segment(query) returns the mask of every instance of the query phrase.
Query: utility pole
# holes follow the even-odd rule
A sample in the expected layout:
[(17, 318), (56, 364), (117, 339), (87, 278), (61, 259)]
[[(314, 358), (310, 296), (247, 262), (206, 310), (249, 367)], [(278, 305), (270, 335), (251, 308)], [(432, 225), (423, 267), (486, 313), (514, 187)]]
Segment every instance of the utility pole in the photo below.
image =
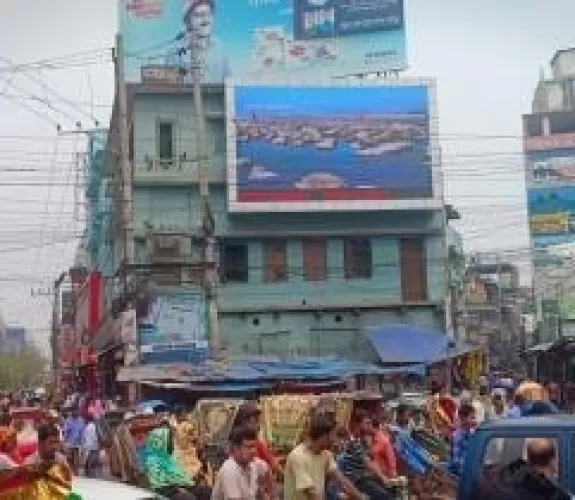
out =
[(115, 66), (116, 84), (116, 91), (118, 107), (118, 113), (120, 165), (122, 184), (120, 203), (122, 216), (124, 240), (124, 267), (132, 264), (134, 260), (133, 213), (133, 171), (132, 164), (129, 153), (129, 132), (127, 110), (127, 98), (124, 65), (124, 47), (122, 35), (118, 34), (116, 38)]
[[(118, 108), (118, 128), (121, 182), (122, 186), (119, 203), (121, 216), (123, 239), (123, 259), (124, 295), (128, 290), (128, 274), (134, 261), (134, 253), (133, 204), (133, 166), (130, 158), (129, 131), (127, 111), (127, 97), (124, 62), (125, 58), (123, 38), (121, 34), (116, 34), (115, 67), (116, 92)], [(133, 352), (136, 356), (136, 364), (140, 363), (140, 347), (138, 342), (137, 345), (125, 345), (125, 356)], [(128, 398), (131, 403), (139, 399), (139, 385), (130, 383)]]
[(217, 275), (215, 263), (216, 259), (213, 215), (211, 209), (209, 184), (211, 169), (211, 153), (208, 149), (208, 140), (206, 132), (206, 124), (204, 111), (202, 86), (204, 65), (203, 52), (199, 47), (191, 47), (191, 70), (193, 81), (193, 95), (195, 110), (198, 154), (199, 160), (199, 170), (198, 174), (200, 198), (200, 209), (197, 226), (201, 228), (203, 243), (203, 255), (204, 285), (208, 317), (209, 339), (209, 345), (212, 356), (219, 357), (220, 353), (220, 336), (217, 306)]
[(61, 305), (61, 287), (66, 277), (66, 273), (62, 272), (60, 276), (55, 281), (53, 285), (52, 324), (51, 348), (52, 354), (52, 371), (54, 378), (54, 383), (57, 392), (59, 390), (58, 383), (59, 378), (58, 375), (58, 342)]

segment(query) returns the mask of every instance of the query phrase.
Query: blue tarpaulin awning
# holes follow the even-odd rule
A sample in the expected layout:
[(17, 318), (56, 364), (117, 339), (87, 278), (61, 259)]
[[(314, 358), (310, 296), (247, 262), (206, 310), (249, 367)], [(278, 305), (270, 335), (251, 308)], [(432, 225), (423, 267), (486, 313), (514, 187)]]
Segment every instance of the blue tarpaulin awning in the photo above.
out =
[(435, 330), (422, 328), (414, 325), (404, 324), (388, 324), (382, 326), (370, 328), (368, 332), (368, 338), (383, 363), (394, 364), (420, 364), (428, 365), (461, 355), (474, 349), (462, 342), (451, 341), (445, 333)]
[(235, 381), (252, 382), (256, 381), (266, 382), (292, 380), (317, 381), (326, 381), (345, 378), (358, 375), (386, 375), (390, 370), (373, 364), (347, 360), (331, 357), (324, 358), (301, 358), (288, 360), (272, 359), (256, 359), (226, 363), (206, 362), (194, 365), (190, 364), (158, 365), (146, 365), (135, 367), (122, 367), (118, 373), (117, 380), (121, 382), (165, 381), (172, 381), (194, 383), (208, 383), (212, 384)]

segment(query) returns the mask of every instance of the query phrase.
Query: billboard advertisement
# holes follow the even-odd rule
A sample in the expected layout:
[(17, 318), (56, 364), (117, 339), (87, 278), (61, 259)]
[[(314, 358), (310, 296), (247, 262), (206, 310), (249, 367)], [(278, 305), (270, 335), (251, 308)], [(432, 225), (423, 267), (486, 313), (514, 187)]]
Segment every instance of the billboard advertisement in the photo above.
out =
[(575, 147), (558, 149), (538, 151), (531, 151), (526, 154), (526, 180), (528, 186), (542, 186), (552, 184), (562, 184), (571, 183), (575, 184)]
[(575, 184), (565, 186), (548, 186), (528, 189), (528, 205), (532, 242), (534, 247), (545, 247), (561, 245), (575, 241)]
[(119, 32), (123, 35), (125, 48), (125, 69), (127, 81), (139, 82), (145, 73), (156, 78), (164, 74), (170, 82), (179, 75), (184, 79), (189, 77), (192, 60), (202, 62), (204, 81), (208, 83), (222, 83), (226, 77), (258, 76), (263, 74), (292, 76), (296, 74), (315, 76), (333, 76), (406, 69), (406, 49), (403, 0), (137, 0), (119, 0)]
[(206, 307), (204, 297), (201, 293), (187, 292), (186, 293), (160, 294), (150, 297), (145, 315), (137, 320), (138, 335), (142, 362), (157, 362), (157, 358), (163, 354), (173, 352), (186, 352), (189, 360), (206, 355), (208, 350)]
[(372, 81), (274, 83), (229, 81), (226, 89), (229, 210), (235, 212), (412, 209), (438, 208), (441, 204), (434, 181), (438, 155), (433, 83), (420, 81), (399, 81), (391, 83)]

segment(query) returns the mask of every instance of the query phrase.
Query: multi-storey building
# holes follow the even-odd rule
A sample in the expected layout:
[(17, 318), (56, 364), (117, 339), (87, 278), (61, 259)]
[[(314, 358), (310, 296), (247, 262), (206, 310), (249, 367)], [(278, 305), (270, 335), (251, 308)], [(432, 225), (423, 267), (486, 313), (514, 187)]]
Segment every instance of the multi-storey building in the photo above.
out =
[[(371, 326), (386, 323), (414, 323), (443, 330), (445, 317), (447, 247), (445, 239), (446, 216), (442, 208), (418, 210), (280, 213), (233, 213), (228, 210), (226, 143), (226, 120), (223, 86), (204, 86), (204, 104), (209, 141), (210, 169), (210, 206), (214, 218), (218, 252), (218, 284), (215, 302), (221, 348), (229, 356), (261, 355), (306, 356), (336, 355), (371, 360), (375, 355), (363, 334)], [(187, 328), (214, 330), (202, 298), (203, 253), (201, 249), (199, 210), (200, 203), (196, 124), (192, 89), (187, 86), (144, 83), (129, 86), (130, 156), (133, 166), (133, 218), (136, 262), (127, 270), (130, 298), (142, 316), (142, 303), (150, 303), (151, 297), (167, 295), (175, 302), (180, 294), (189, 309), (193, 295), (195, 320)], [(175, 345), (161, 353), (142, 345), (145, 329), (140, 334), (140, 362), (192, 359), (191, 346), (182, 340), (180, 350)], [(113, 115), (110, 127), (107, 166), (111, 185), (119, 185), (118, 136), (117, 114)], [(111, 344), (118, 328), (107, 327), (98, 332), (100, 346)], [(117, 238), (116, 254), (122, 257), (122, 235)], [(116, 196), (116, 209), (122, 201)]]
[(541, 342), (551, 341), (571, 331), (575, 322), (575, 303), (573, 269), (575, 197), (575, 93), (575, 49), (558, 50), (551, 61), (552, 78), (546, 78), (542, 75), (534, 95), (532, 113), (524, 116), (524, 146), (526, 158), (526, 174), (527, 196), (533, 256), (533, 271), (535, 296), (537, 300), (540, 321), (539, 338)]

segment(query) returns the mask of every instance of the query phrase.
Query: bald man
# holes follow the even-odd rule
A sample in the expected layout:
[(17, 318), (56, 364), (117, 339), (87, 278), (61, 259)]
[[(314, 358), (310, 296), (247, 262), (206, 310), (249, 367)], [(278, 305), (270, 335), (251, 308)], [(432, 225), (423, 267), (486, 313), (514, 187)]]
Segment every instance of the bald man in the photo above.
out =
[(505, 465), (499, 465), (492, 468), (487, 468), (480, 479), (476, 490), (472, 496), (473, 500), (568, 500), (572, 497), (562, 489), (556, 482), (558, 468), (557, 463), (557, 452), (554, 440), (542, 438), (528, 439), (526, 450), (527, 461), (519, 459)]
[(552, 481), (556, 479), (558, 473), (557, 454), (556, 448), (554, 440), (545, 438), (537, 438), (528, 440), (527, 445), (527, 461), (530, 466), (541, 475)]

